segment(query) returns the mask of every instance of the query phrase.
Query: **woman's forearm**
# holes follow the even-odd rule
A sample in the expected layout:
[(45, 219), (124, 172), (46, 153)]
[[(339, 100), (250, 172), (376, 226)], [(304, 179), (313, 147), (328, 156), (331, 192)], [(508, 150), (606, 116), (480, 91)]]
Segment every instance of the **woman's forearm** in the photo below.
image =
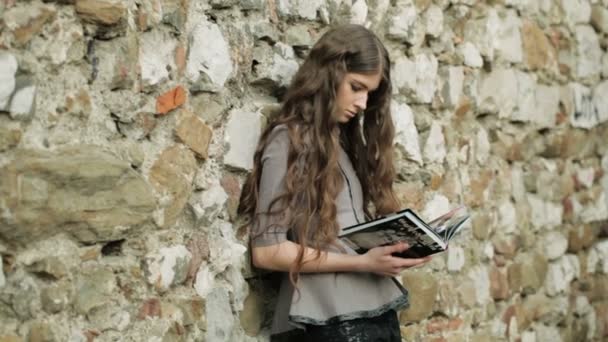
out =
[[(361, 255), (352, 255), (328, 252), (321, 252), (320, 258), (316, 258), (317, 254), (317, 250), (310, 248), (306, 248), (304, 256), (304, 262), (300, 271), (304, 273), (317, 272), (351, 272), (364, 271)], [(262, 247), (254, 247), (252, 250), (252, 261), (256, 267), (277, 271), (289, 272), (290, 268), (296, 261), (300, 246), (290, 241), (287, 241), (279, 244)]]

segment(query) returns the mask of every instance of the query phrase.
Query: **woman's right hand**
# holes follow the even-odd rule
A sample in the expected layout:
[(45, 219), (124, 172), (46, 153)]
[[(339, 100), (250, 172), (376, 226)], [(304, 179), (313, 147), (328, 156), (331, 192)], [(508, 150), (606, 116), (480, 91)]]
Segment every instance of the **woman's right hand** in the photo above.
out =
[(393, 253), (400, 253), (408, 249), (409, 245), (406, 243), (398, 243), (394, 245), (378, 247), (371, 249), (366, 253), (360, 256), (362, 261), (361, 260), (362, 271), (369, 272), (385, 276), (397, 276), (405, 269), (417, 266), (425, 263), (431, 260), (431, 255), (423, 258), (405, 258), (394, 256)]

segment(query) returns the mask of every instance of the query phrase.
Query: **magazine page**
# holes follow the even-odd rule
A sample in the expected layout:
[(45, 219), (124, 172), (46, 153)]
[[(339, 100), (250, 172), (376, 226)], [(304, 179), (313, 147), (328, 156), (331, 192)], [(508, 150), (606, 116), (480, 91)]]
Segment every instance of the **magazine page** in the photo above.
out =
[(448, 241), (459, 231), (463, 224), (469, 217), (468, 209), (464, 206), (459, 206), (438, 217), (427, 224), (430, 226), (445, 240), (443, 241)]

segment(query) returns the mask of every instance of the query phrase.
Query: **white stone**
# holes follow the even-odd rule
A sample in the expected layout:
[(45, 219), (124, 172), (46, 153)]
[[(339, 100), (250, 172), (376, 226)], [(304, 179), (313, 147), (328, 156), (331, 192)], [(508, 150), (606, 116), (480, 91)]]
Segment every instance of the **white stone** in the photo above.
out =
[(578, 182), (587, 188), (591, 188), (593, 184), (595, 177), (595, 169), (592, 167), (587, 168), (579, 169), (576, 173), (576, 178)]
[(153, 285), (162, 290), (167, 290), (174, 283), (176, 274), (176, 267), (183, 267), (189, 263), (192, 256), (186, 247), (182, 245), (175, 246), (161, 248), (158, 252), (150, 254), (146, 256), (147, 273), (146, 277), (149, 284)]
[(234, 335), (236, 334), (235, 317), (231, 307), (229, 294), (227, 289), (218, 287), (213, 289), (205, 299), (206, 301), (206, 328), (207, 328), (205, 341), (213, 342), (230, 341), (235, 341)]
[(511, 63), (519, 63), (523, 61), (523, 47), (520, 30), (521, 25), (521, 20), (513, 9), (507, 12), (506, 17), (500, 19), (500, 25), (494, 47), (499, 58)]
[(477, 68), (481, 68), (483, 65), (483, 60), (479, 51), (473, 43), (469, 42), (465, 42), (459, 46), (459, 51), (463, 58), (465, 65), (470, 67)]
[(524, 181), (524, 176), (522, 168), (518, 165), (514, 165), (511, 170), (512, 195), (515, 201), (518, 202), (525, 200), (526, 193)]
[(279, 42), (274, 45), (274, 50), (278, 52), (273, 55), (273, 62), (270, 71), (269, 77), (280, 85), (283, 86), (288, 86), (299, 67), (298, 63), (295, 60), (295, 54), (292, 47)]
[(555, 119), (556, 115), (559, 110), (560, 94), (560, 88), (557, 86), (549, 86), (541, 84), (537, 84), (533, 77), (529, 74), (521, 72), (516, 73), (517, 80), (518, 94), (517, 108), (511, 116), (511, 120), (515, 121), (530, 122), (537, 124), (539, 128), (549, 128), (555, 126)]
[(532, 74), (518, 71), (515, 73), (517, 81), (517, 91), (518, 95), (517, 104), (517, 108), (513, 112), (510, 118), (513, 121), (529, 122), (537, 111), (536, 104), (536, 92), (537, 84)]
[(259, 113), (248, 112), (241, 110), (233, 110), (230, 114), (230, 118), (226, 127), (225, 140), (229, 145), (228, 151), (224, 157), (224, 163), (230, 166), (247, 170), (251, 170), (253, 166), (253, 157), (261, 132), (261, 127), (263, 115)]
[(587, 314), (594, 309), (591, 306), (587, 297), (583, 295), (578, 295), (575, 300), (574, 307), (574, 313), (580, 316)]
[(218, 91), (222, 88), (233, 72), (233, 65), (230, 53), (230, 48), (217, 24), (206, 22), (202, 22), (195, 27), (190, 36), (190, 42), (189, 51), (186, 69), (186, 75), (190, 81), (195, 82), (199, 80), (203, 73), (210, 84), (205, 84), (204, 87), (211, 91)]
[(443, 13), (442, 9), (438, 5), (431, 4), (428, 9), (423, 13), (423, 18), (425, 25), (425, 30), (427, 34), (433, 37), (439, 37), (443, 30), (443, 21), (444, 23)]
[(174, 55), (177, 42), (167, 34), (156, 30), (152, 30), (141, 35), (140, 43), (139, 60), (141, 71), (141, 78), (144, 86), (152, 86), (161, 83), (169, 78), (169, 74), (168, 67), (175, 71), (175, 59)]
[(465, 25), (464, 32), (464, 40), (473, 43), (479, 50), (482, 56), (484, 56), (490, 60), (494, 59), (494, 48), (500, 27), (501, 23), (495, 9), (491, 8), (487, 11), (487, 15), (481, 19), (473, 20), (468, 20)]
[(364, 24), (367, 18), (368, 12), (368, 7), (365, 0), (355, 0), (351, 8), (350, 13), (350, 23), (362, 25)]
[(412, 0), (401, 0), (396, 7), (396, 11), (390, 18), (388, 29), (388, 36), (395, 39), (406, 42), (413, 43), (415, 32), (415, 28), (418, 18), (418, 14), (415, 5)]
[(550, 128), (555, 126), (555, 117), (559, 110), (560, 92), (559, 88), (556, 86), (549, 86), (538, 84), (534, 93), (534, 109), (529, 113), (530, 117), (528, 121), (535, 123), (541, 128)]
[(193, 194), (189, 199), (189, 203), (192, 208), (198, 223), (199, 222), (203, 222), (210, 223), (218, 217), (223, 210), (225, 204), (228, 199), (228, 195), (227, 194), (216, 178), (207, 190)]
[(545, 256), (550, 260), (554, 260), (564, 255), (568, 247), (568, 241), (564, 235), (556, 231), (551, 231), (542, 238), (542, 244)]
[(26, 119), (30, 117), (32, 113), (35, 101), (36, 89), (36, 85), (30, 85), (16, 90), (13, 96), (11, 101), (9, 110), (11, 118), (16, 119)]
[(608, 78), (608, 54), (604, 53), (601, 60), (601, 76), (604, 78)]
[(476, 159), (479, 164), (484, 164), (488, 160), (490, 153), (491, 147), (489, 139), (487, 132), (484, 128), (480, 126), (477, 130), (477, 133), (475, 139), (475, 155)]
[(486, 266), (477, 265), (479, 266), (475, 266), (469, 271), (468, 276), (473, 281), (475, 285), (476, 295), (476, 300), (478, 304), (482, 305), (486, 304), (492, 300), (490, 294), (490, 280), (488, 271)]
[(448, 271), (453, 272), (459, 272), (464, 267), (465, 261), (465, 257), (464, 250), (462, 247), (455, 245), (450, 245), (447, 251), (447, 267)]
[(440, 73), (441, 78), (444, 82), (441, 94), (444, 101), (448, 106), (454, 107), (459, 105), (460, 99), (463, 91), (464, 73), (464, 67), (448, 67), (442, 69)]
[(601, 65), (602, 51), (597, 34), (595, 32), (591, 26), (587, 25), (577, 25), (574, 32), (576, 44), (577, 57), (576, 60), (576, 77), (583, 78), (599, 76), (601, 69), (597, 67)]
[(534, 331), (530, 331), (526, 330), (521, 333), (521, 342), (536, 342), (536, 334)]
[(423, 164), (421, 152), (419, 145), (419, 138), (417, 129), (415, 125), (412, 110), (407, 104), (393, 101), (391, 105), (392, 111), (392, 118), (395, 129), (395, 136), (394, 141), (397, 148), (401, 149), (405, 157), (416, 162), (420, 165)]
[(448, 198), (438, 193), (434, 193), (429, 201), (425, 205), (421, 215), (422, 215), (423, 219), (430, 221), (444, 214), (450, 210), (450, 206)]
[[(0, 267), (0, 288), (4, 287), (6, 283), (6, 279), (3, 271), (3, 267)], [(2, 265), (2, 257), (0, 254), (0, 265)]]
[(603, 81), (594, 88), (593, 92), (593, 96), (594, 118), (589, 120), (595, 122), (594, 126), (604, 122), (608, 121), (608, 81)]
[(570, 290), (570, 283), (576, 278), (580, 277), (580, 265), (577, 255), (567, 254), (554, 261), (549, 263), (547, 275), (545, 279), (545, 288), (547, 295), (552, 297), (562, 293), (568, 293)]
[(561, 204), (557, 204), (545, 201), (536, 195), (532, 194), (527, 194), (527, 200), (530, 207), (531, 218), (531, 222), (534, 227), (538, 229), (544, 229), (546, 230), (554, 228), (562, 223), (562, 216), (563, 210)]
[(498, 208), (498, 230), (499, 230), (505, 233), (512, 233), (516, 231), (518, 227), (517, 213), (514, 204), (510, 200), (506, 200), (501, 203)]
[(483, 113), (498, 113), (499, 117), (504, 118), (510, 118), (516, 106), (518, 99), (518, 81), (514, 69), (497, 68), (490, 73), (484, 76), (479, 84), (479, 111)]
[(210, 261), (213, 266), (213, 272), (220, 273), (225, 271), (228, 266), (235, 265), (240, 265), (242, 262), (247, 248), (239, 243), (223, 238), (210, 238)]
[(280, 0), (276, 3), (278, 12), (283, 16), (288, 17), (297, 17), (305, 19), (312, 20), (316, 19), (318, 11), (323, 9), (322, 5), (324, 4), (324, 0)]
[(562, 342), (563, 340), (557, 327), (555, 326), (548, 326), (543, 324), (535, 325), (536, 335), (536, 340), (540, 342), (543, 341)]
[(435, 56), (430, 54), (420, 54), (416, 56), (414, 61), (416, 65), (416, 74), (415, 99), (422, 103), (431, 103), (437, 89), (438, 66), (438, 62)]
[(493, 260), (495, 254), (494, 252), (494, 248), (492, 243), (489, 242), (485, 244), (483, 248), (483, 253), (482, 255), (484, 260), (488, 261), (489, 260)]
[(597, 243), (590, 249), (587, 262), (587, 271), (590, 273), (598, 273), (608, 274), (608, 240), (604, 240)]
[(411, 94), (416, 85), (416, 64), (412, 61), (405, 57), (399, 56), (393, 63), (393, 68), (391, 74), (394, 90), (395, 93), (402, 92), (407, 95)]
[(430, 131), (429, 135), (425, 144), (423, 153), (424, 159), (426, 163), (442, 163), (446, 156), (446, 152), (445, 139), (442, 130), (441, 124), (437, 121), (433, 121)]
[(561, 0), (561, 5), (563, 9), (563, 13), (565, 14), (565, 21), (569, 26), (572, 30), (577, 24), (589, 23), (591, 16), (591, 7), (588, 0)]
[(0, 51), (0, 110), (6, 110), (8, 106), (11, 96), (15, 88), (15, 75), (18, 68), (18, 64), (16, 58), (11, 54), (5, 51)]
[(571, 91), (574, 104), (573, 109), (569, 114), (571, 126), (582, 128), (591, 128), (598, 124), (598, 117), (590, 89), (578, 83), (573, 83), (569, 85), (569, 90)]
[(211, 291), (215, 285), (215, 274), (211, 272), (210, 266), (206, 263), (203, 263), (199, 269), (197, 273), (194, 285), (194, 288), (196, 292), (201, 298), (205, 298)]
[(588, 223), (602, 221), (608, 219), (608, 206), (606, 205), (607, 201), (605, 192), (601, 191), (593, 201), (587, 203), (581, 208), (579, 212), (574, 214), (583, 222)]

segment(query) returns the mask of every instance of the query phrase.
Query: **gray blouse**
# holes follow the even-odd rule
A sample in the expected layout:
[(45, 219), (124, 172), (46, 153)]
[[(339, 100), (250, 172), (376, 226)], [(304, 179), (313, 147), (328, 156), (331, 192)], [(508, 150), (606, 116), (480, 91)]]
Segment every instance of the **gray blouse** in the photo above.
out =
[[(272, 326), (271, 334), (276, 334), (297, 328), (303, 328), (303, 324), (321, 325), (351, 319), (377, 316), (391, 309), (397, 310), (408, 306), (408, 292), (394, 278), (381, 276), (370, 273), (341, 272), (337, 273), (300, 273), (298, 284), (299, 292), (295, 291), (289, 280), (287, 272), (283, 275)], [(272, 200), (285, 191), (284, 179), (286, 174), (288, 150), (290, 143), (286, 127), (282, 125), (274, 129), (262, 158), (262, 173), (259, 187), (258, 212), (266, 212)], [(345, 180), (345, 185), (336, 198), (337, 213), (337, 222), (341, 229), (364, 221), (363, 202), (361, 185), (347, 154), (340, 147), (339, 156), (339, 165)], [(253, 226), (251, 246), (256, 247), (272, 245), (286, 241), (289, 227), (281, 225), (278, 218), (261, 215), (259, 221)], [(334, 246), (327, 247), (328, 251), (357, 255), (356, 252), (338, 241), (345, 251), (340, 250)]]

